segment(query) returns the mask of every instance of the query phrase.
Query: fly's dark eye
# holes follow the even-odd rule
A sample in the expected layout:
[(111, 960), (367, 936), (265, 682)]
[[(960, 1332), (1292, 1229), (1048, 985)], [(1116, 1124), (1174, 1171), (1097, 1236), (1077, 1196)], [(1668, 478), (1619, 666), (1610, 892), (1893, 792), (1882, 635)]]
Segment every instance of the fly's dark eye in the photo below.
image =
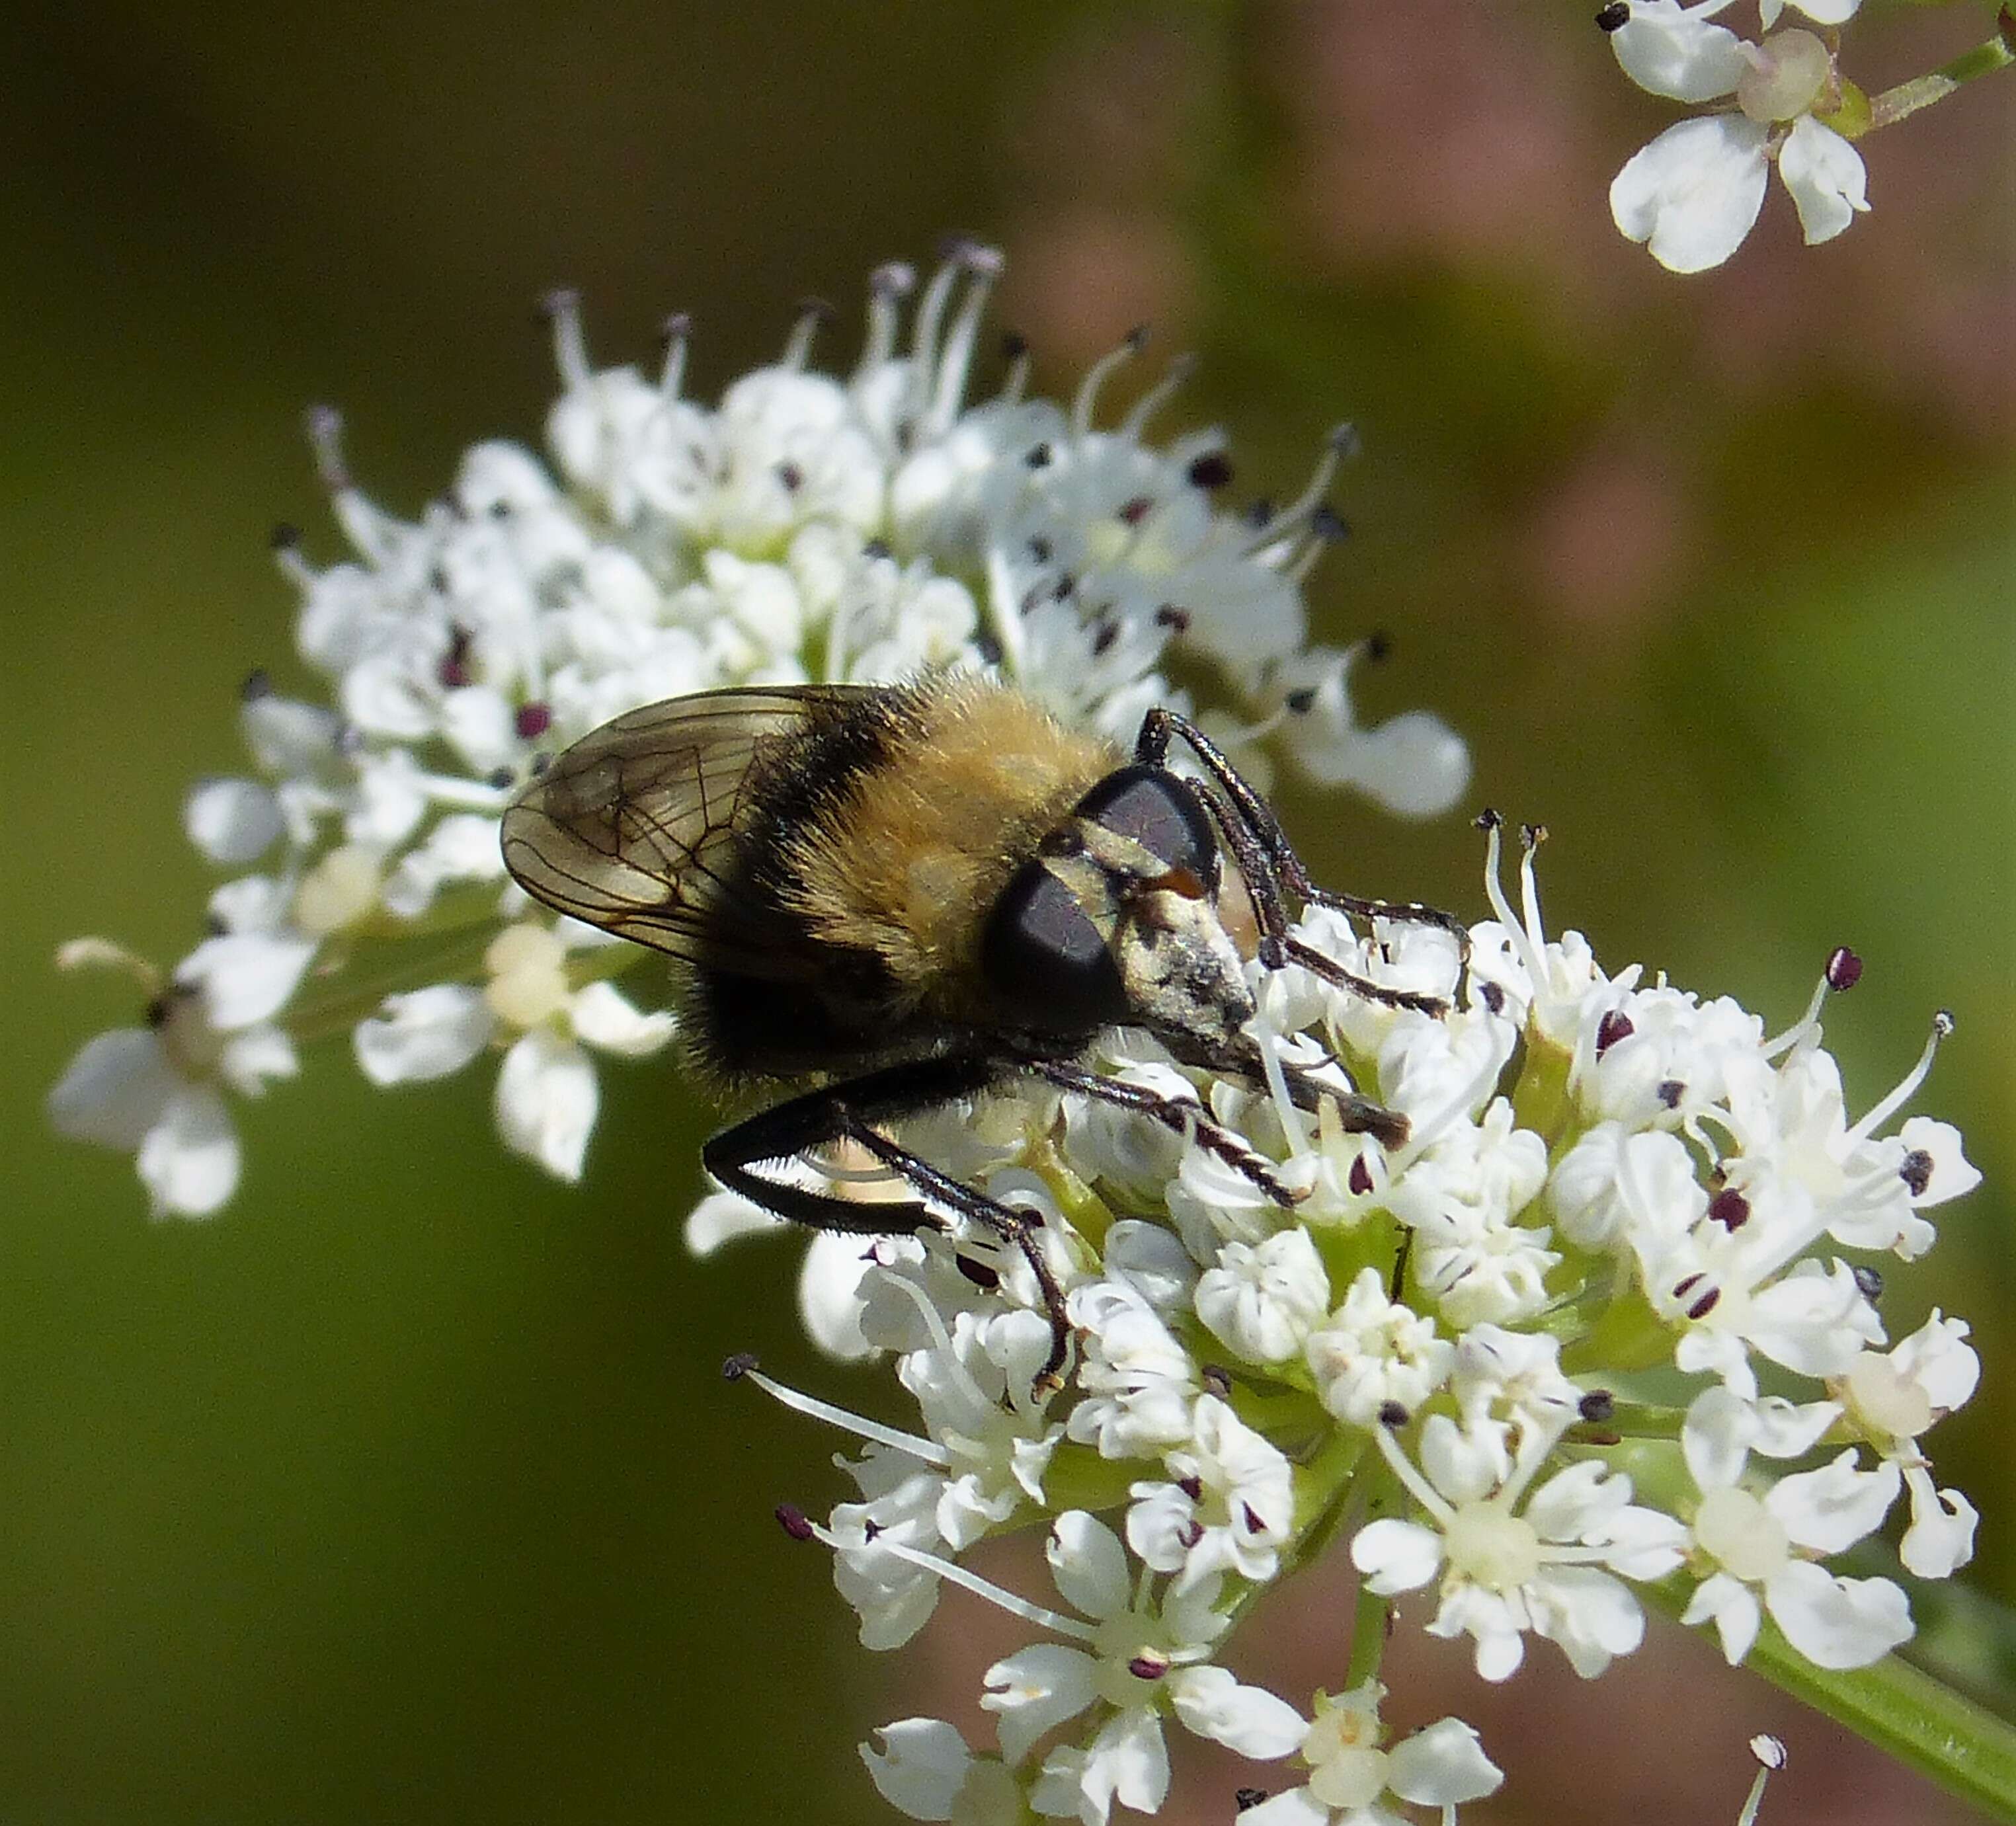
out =
[(1103, 940), (1070, 889), (1039, 863), (1031, 863), (1014, 875), (995, 908), (983, 943), (982, 967), (989, 982), (1013, 1006), (1017, 1019), (1040, 1030), (1078, 1033), (1123, 1020), (1129, 1012), (1118, 969)]
[(1080, 800), (1075, 814), (1138, 843), (1165, 865), (1169, 874), (1188, 873), (1208, 890), (1215, 892), (1219, 880), (1218, 847), (1210, 821), (1195, 793), (1180, 779), (1161, 768), (1143, 764), (1123, 767), (1105, 777)]

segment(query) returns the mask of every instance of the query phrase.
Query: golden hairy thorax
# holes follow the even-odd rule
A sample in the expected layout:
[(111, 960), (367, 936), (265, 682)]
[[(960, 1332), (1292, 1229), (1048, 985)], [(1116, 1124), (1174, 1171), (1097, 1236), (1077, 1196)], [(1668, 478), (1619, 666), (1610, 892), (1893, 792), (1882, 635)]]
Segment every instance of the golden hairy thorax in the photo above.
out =
[(965, 1000), (967, 986), (978, 987), (979, 949), (986, 919), (1011, 874), (1090, 787), (1125, 758), (1102, 739), (1068, 731), (1021, 696), (979, 679), (962, 679), (922, 687), (899, 715), (901, 731), (887, 764), (861, 771), (820, 829), (796, 836), (790, 861), (801, 893), (797, 908), (825, 940), (876, 951), (913, 1001)]

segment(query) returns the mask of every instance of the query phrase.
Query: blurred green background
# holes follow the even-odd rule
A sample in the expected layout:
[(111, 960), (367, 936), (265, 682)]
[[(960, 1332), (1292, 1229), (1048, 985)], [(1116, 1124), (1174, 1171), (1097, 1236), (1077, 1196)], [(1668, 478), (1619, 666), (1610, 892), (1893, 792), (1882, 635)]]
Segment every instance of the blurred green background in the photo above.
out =
[[(239, 766), (233, 693), (255, 664), (289, 674), (292, 600), (264, 544), (282, 519), (336, 553), (298, 427), (311, 401), (345, 409), (354, 465), (380, 500), (416, 511), (477, 437), (536, 437), (553, 384), (535, 297), (578, 285), (601, 358), (645, 358), (665, 311), (692, 310), (703, 391), (775, 352), (804, 293), (848, 301), (830, 355), (849, 361), (862, 275), (960, 229), (1000, 239), (1012, 263), (1001, 318), (1031, 336), (1053, 390), (1138, 318), (1205, 360), (1186, 409), (1232, 427), (1242, 487), (1291, 490), (1328, 423), (1354, 418), (1368, 452), (1337, 491), (1357, 536), (1318, 573), (1312, 613), (1327, 638), (1393, 634), (1370, 707), (1438, 706), (1475, 745), (1474, 800), (1547, 822), (1546, 900), (1615, 965), (1634, 958), (1790, 1021), (1833, 944), (1852, 943), (1868, 974), (1828, 1023), (1859, 1111), (1905, 1070), (1939, 1005), (1961, 1021), (1919, 1106), (1960, 1122), (1989, 1183), (1946, 1219), (1933, 1260), (1891, 1278), (1893, 1335), (1937, 1303), (1971, 1317), (1987, 1364), (1981, 1396), (1938, 1435), (1941, 1468), (1984, 1511), (1976, 1587), (2012, 1594), (2013, 904), (2016, 81), (1989, 81), (1867, 146), (1875, 212), (1827, 248), (1800, 248), (1783, 195), (1728, 269), (1683, 282), (1615, 237), (1603, 197), (1615, 167), (1674, 115), (1623, 83), (1582, 5), (880, 6), (56, 6), (11, 7), (0, 224), (9, 879), (9, 1216), (0, 1237), (0, 1819), (25, 1821), (885, 1819), (849, 1748), (875, 1724), (920, 1710), (968, 1718), (977, 1613), (956, 1603), (918, 1651), (867, 1666), (818, 1550), (791, 1550), (768, 1511), (837, 1497), (829, 1439), (717, 1378), (732, 1349), (860, 1400), (873, 1383), (813, 1363), (794, 1336), (788, 1245), (689, 1264), (678, 1241), (706, 1117), (664, 1063), (613, 1069), (586, 1184), (570, 1192), (501, 1155), (482, 1074), (396, 1096), (365, 1091), (339, 1045), (243, 1116), (248, 1172), (236, 1202), (209, 1224), (150, 1225), (128, 1162), (49, 1136), (39, 1101), (84, 1037), (135, 1015), (124, 985), (50, 970), (60, 940), (99, 931), (171, 963), (193, 944), (208, 875), (178, 828), (185, 784)], [(1795, 1738), (1777, 1820), (1933, 1818), (1923, 1792), (1835, 1756), (1838, 1738), (1701, 1649), (1661, 1638), (1616, 1685), (1525, 1677), (1485, 1724), (1515, 1781), (1487, 1821), (1733, 1819), (1754, 1729)], [(1284, 810), (1320, 873), (1350, 886), (1476, 909), (1478, 843), (1459, 818), (1401, 830), (1363, 807), (1287, 792)], [(1849, 43), (1872, 84), (1917, 73), (1985, 35), (1983, 10), (1864, 14)], [(1343, 1639), (1306, 1605), (1276, 1632), (1262, 1671), (1337, 1686)], [(1212, 1765), (1176, 1819), (1228, 1819), (1232, 1777)], [(1441, 1662), (1431, 1708), (1485, 1716), (1471, 1681)]]

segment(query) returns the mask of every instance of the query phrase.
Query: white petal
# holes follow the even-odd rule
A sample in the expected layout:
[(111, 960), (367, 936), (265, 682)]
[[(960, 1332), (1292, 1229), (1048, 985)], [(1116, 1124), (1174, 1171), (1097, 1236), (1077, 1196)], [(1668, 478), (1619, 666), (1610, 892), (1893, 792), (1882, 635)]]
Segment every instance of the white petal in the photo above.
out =
[(1726, 1574), (1717, 1572), (1697, 1587), (1680, 1619), (1690, 1627), (1711, 1619), (1715, 1622), (1726, 1659), (1732, 1666), (1741, 1663), (1754, 1642), (1762, 1618), (1759, 1601), (1750, 1587)]
[(826, 1354), (843, 1361), (862, 1361), (875, 1353), (862, 1332), (862, 1321), (865, 1303), (862, 1281), (873, 1263), (869, 1238), (841, 1233), (821, 1232), (812, 1237), (801, 1263), (797, 1286), (797, 1302), (801, 1320), (809, 1337)]
[[(1836, 26), (1844, 23), (1858, 12), (1862, 0), (1791, 0), (1795, 9), (1816, 23)], [(1766, 20), (1767, 27), (1772, 21)]]
[(1316, 1799), (1306, 1785), (1280, 1792), (1237, 1815), (1241, 1826), (1330, 1826), (1334, 1817), (1331, 1809)]
[(441, 984), (386, 997), (378, 1013), (359, 1023), (352, 1037), (358, 1066), (369, 1082), (381, 1087), (433, 1080), (449, 1075), (470, 1062), (490, 1041), (495, 1021), (481, 991), (469, 985)]
[(1463, 1721), (1449, 1716), (1435, 1722), (1396, 1745), (1390, 1754), (1388, 1786), (1396, 1796), (1418, 1805), (1438, 1806), (1460, 1805), (1494, 1793), (1503, 1780), (1503, 1774), (1484, 1752), (1477, 1731)]
[(1737, 250), (1757, 219), (1767, 182), (1766, 129), (1737, 114), (1687, 120), (1665, 131), (1627, 162), (1611, 183), (1610, 198), (1614, 221), (1628, 239), (1648, 243), (1654, 257), (1670, 270), (1688, 274), (1721, 264)]
[(599, 1092), (593, 1066), (581, 1051), (542, 1029), (526, 1033), (506, 1053), (499, 1074), (495, 1097), (495, 1115), (506, 1147), (535, 1159), (554, 1176), (571, 1182), (579, 1179), (586, 1145), (598, 1111)]
[(64, 1136), (125, 1151), (136, 1150), (183, 1083), (171, 1065), (157, 1035), (149, 1029), (119, 1029), (96, 1034), (81, 1048), (46, 1098), (45, 1110), (52, 1127)]
[(1039, 1737), (1057, 1724), (1084, 1710), (1098, 1698), (1096, 1662), (1083, 1651), (1053, 1643), (1037, 1643), (996, 1662), (985, 1671), (981, 1706), (997, 1715), (997, 1729), (1004, 1755), (1010, 1763), (1020, 1763)]
[(1220, 1743), (1254, 1760), (1272, 1760), (1285, 1756), (1301, 1745), (1308, 1725), (1297, 1709), (1265, 1688), (1241, 1684), (1227, 1669), (1209, 1666), (1175, 1670), (1166, 1679), (1177, 1718), (1192, 1732)]
[(608, 981), (600, 979), (585, 986), (571, 999), (571, 1015), (578, 1038), (599, 1049), (625, 1056), (641, 1057), (657, 1051), (671, 1041), (675, 1030), (675, 1019), (669, 1012), (646, 1012), (639, 1010)]
[(687, 1218), (683, 1238), (690, 1253), (702, 1259), (710, 1255), (726, 1242), (743, 1235), (790, 1228), (789, 1224), (740, 1194), (718, 1189), (704, 1195)]
[(1759, 1425), (1751, 1404), (1725, 1385), (1715, 1385), (1701, 1392), (1689, 1406), (1682, 1429), (1683, 1456), (1696, 1486), (1705, 1493), (1734, 1485), (1744, 1470)]
[(1903, 1124), (1898, 1135), (1908, 1152), (1925, 1156), (1931, 1164), (1924, 1179), (1924, 1192), (1913, 1195), (1913, 1204), (1921, 1208), (1935, 1206), (1968, 1192), (1981, 1182), (1982, 1174), (1964, 1156), (1960, 1132), (1951, 1124), (1925, 1117), (1911, 1117)]
[(1608, 35), (1611, 46), (1625, 73), (1641, 88), (1654, 94), (1688, 102), (1704, 102), (1732, 93), (1749, 67), (1741, 41), (1734, 34), (1683, 9), (1677, 0), (1639, 0), (1628, 23)]
[(1955, 1490), (1936, 1490), (1928, 1473), (1916, 1466), (1906, 1474), (1911, 1490), (1913, 1520), (1899, 1543), (1899, 1556), (1906, 1569), (1920, 1578), (1943, 1579), (1971, 1559), (1978, 1513), (1967, 1497)]
[(248, 863), (260, 855), (281, 835), (285, 822), (278, 800), (272, 789), (258, 782), (236, 778), (201, 782), (189, 795), (184, 807), (184, 827), (193, 843), (213, 861), (234, 866)]
[(171, 1098), (160, 1120), (141, 1142), (137, 1160), (139, 1174), (150, 1193), (153, 1215), (208, 1216), (222, 1206), (236, 1188), (240, 1167), (239, 1143), (222, 1097), (212, 1086), (201, 1085), (185, 1087)]
[(1900, 1490), (1900, 1475), (1895, 1465), (1885, 1461), (1870, 1472), (1858, 1469), (1856, 1451), (1851, 1447), (1821, 1468), (1785, 1477), (1775, 1484), (1765, 1499), (1767, 1508), (1782, 1522), (1791, 1538), (1801, 1545), (1829, 1555), (1843, 1551), (1880, 1527)]
[(1836, 1577), (1813, 1562), (1794, 1560), (1773, 1574), (1766, 1587), (1766, 1601), (1771, 1616), (1793, 1647), (1820, 1668), (1845, 1670), (1869, 1665), (1913, 1635), (1906, 1594), (1894, 1583), (1883, 1579), (1852, 1580)]
[[(1352, 785), (1399, 816), (1421, 819), (1445, 812), (1461, 796), (1471, 778), (1471, 760), (1467, 743), (1442, 718), (1424, 710), (1404, 712), (1373, 728), (1352, 731), (1350, 740), (1323, 746), (1296, 742), (1291, 750), (1305, 771), (1323, 784)], [(1291, 742), (1298, 726), (1290, 724)]]
[(244, 931), (206, 940), (176, 968), (176, 981), (200, 986), (204, 992), (205, 1011), (213, 1026), (225, 1031), (267, 1020), (279, 1011), (296, 989), (316, 949), (315, 941), (290, 934)]
[(1372, 1590), (1381, 1595), (1417, 1589), (1433, 1580), (1442, 1561), (1441, 1537), (1435, 1531), (1415, 1523), (1388, 1517), (1369, 1523), (1352, 1538), (1351, 1553), (1353, 1565), (1366, 1576)]
[(933, 1719), (913, 1718), (895, 1722), (876, 1732), (884, 1748), (880, 1753), (868, 1742), (858, 1747), (877, 1790), (898, 1811), (914, 1819), (929, 1821), (948, 1821), (972, 1759), (960, 1732), (951, 1724)]
[(1131, 1586), (1125, 1551), (1114, 1532), (1085, 1511), (1069, 1511), (1056, 1519), (1046, 1551), (1060, 1594), (1086, 1616), (1103, 1619), (1127, 1609)]
[(261, 1094), (270, 1080), (298, 1076), (299, 1059), (293, 1039), (282, 1029), (269, 1024), (262, 1024), (232, 1033), (225, 1041), (217, 1066), (219, 1076), (239, 1095), (250, 1096)]
[(1150, 1813), (1159, 1811), (1168, 1790), (1169, 1766), (1159, 1717), (1145, 1706), (1123, 1710), (1102, 1728), (1090, 1748), (1082, 1779), (1083, 1792), (1103, 1818), (1111, 1798), (1137, 1811)]
[(1795, 203), (1806, 244), (1816, 245), (1833, 239), (1849, 226), (1856, 212), (1867, 212), (1867, 172), (1859, 153), (1847, 139), (1806, 115), (1797, 120), (1780, 150), (1778, 161), (1780, 174)]

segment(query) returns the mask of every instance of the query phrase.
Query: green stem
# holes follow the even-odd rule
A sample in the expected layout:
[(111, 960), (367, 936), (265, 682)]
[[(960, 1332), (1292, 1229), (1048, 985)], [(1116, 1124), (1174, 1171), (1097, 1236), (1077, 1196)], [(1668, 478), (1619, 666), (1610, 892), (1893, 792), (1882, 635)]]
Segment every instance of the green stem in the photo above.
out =
[(1355, 1598), (1353, 1622), (1345, 1681), (1346, 1690), (1352, 1689), (1377, 1677), (1381, 1667), (1390, 1618), (1389, 1600), (1372, 1591), (1368, 1580), (1361, 1574)]
[(1870, 99), (1867, 132), (1889, 125), (1948, 95), (1967, 81), (2016, 62), (2016, 15), (2005, 5), (1997, 16), (1997, 35), (1932, 72), (1903, 82)]
[[(1820, 1669), (1800, 1655), (1767, 1620), (1744, 1665), (1998, 1820), (2016, 1822), (2016, 1728), (1931, 1675), (1892, 1655), (1870, 1667), (1839, 1672)], [(1650, 1601), (1669, 1615), (1678, 1616), (1689, 1593), (1688, 1581), (1679, 1580), (1640, 1588)]]

